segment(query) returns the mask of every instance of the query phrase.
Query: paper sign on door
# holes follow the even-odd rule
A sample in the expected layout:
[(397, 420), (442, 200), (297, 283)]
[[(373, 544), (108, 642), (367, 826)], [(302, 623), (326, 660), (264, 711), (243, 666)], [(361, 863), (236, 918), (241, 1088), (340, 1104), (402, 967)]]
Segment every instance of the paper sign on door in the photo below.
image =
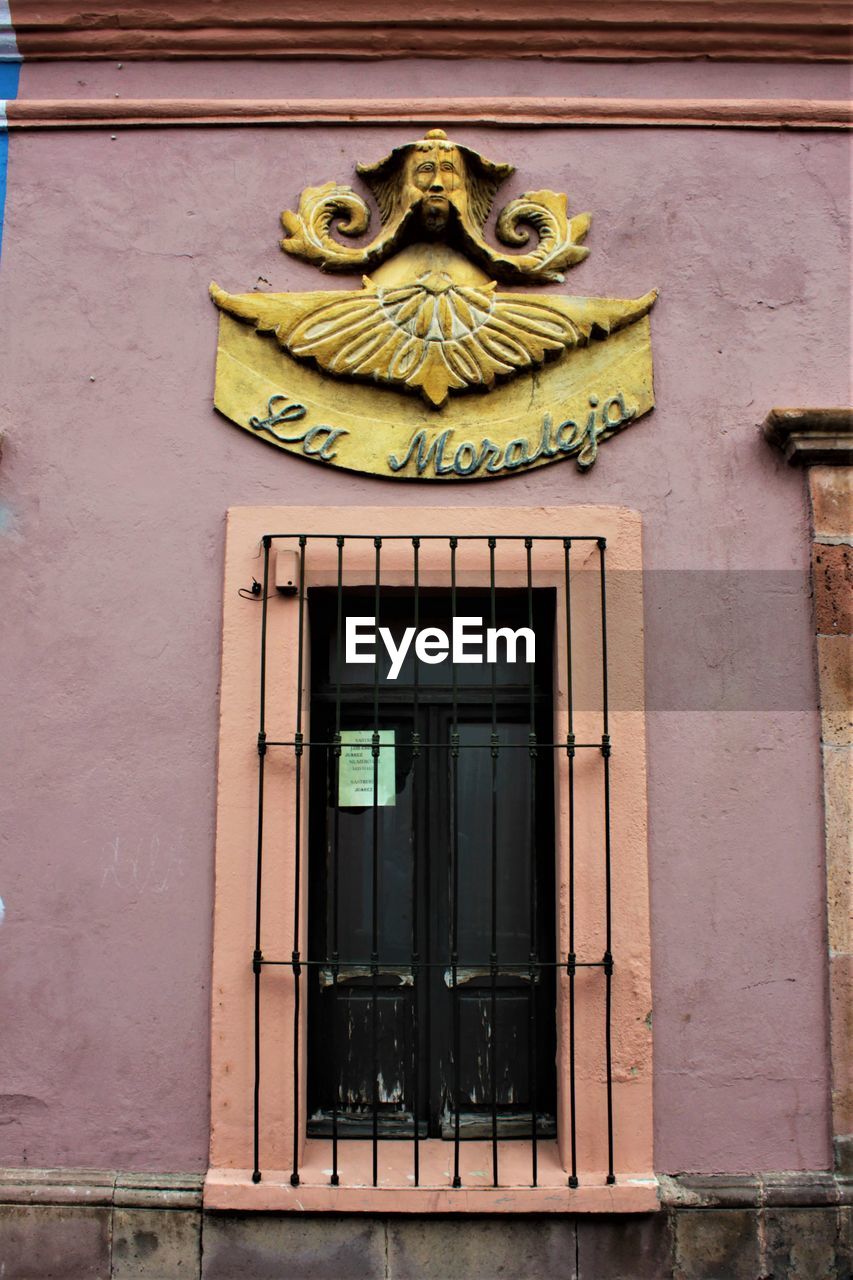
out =
[[(374, 759), (372, 751), (373, 730), (342, 730), (341, 735), (341, 754), (339, 764), (338, 807), (372, 807), (374, 803)], [(394, 806), (396, 801), (395, 778), (395, 729), (378, 730), (380, 748), (376, 773), (375, 804), (379, 806)]]

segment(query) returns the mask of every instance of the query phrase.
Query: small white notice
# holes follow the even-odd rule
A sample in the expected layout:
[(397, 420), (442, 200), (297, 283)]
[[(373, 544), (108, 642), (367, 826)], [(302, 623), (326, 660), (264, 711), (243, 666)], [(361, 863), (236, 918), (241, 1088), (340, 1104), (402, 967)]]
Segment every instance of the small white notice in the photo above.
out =
[(341, 751), (338, 780), (338, 807), (351, 807), (394, 806), (396, 801), (395, 778), (395, 729), (383, 729), (378, 731), (379, 746), (378, 767), (375, 772), (375, 801), (374, 794), (373, 730), (341, 730)]

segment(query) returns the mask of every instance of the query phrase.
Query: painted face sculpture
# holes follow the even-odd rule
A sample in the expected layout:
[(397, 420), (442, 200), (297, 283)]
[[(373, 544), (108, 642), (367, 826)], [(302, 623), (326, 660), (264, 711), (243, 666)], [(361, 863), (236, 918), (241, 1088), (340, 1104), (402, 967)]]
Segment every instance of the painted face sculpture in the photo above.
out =
[(462, 214), (467, 209), (466, 178), (464, 160), (458, 148), (446, 142), (428, 140), (419, 144), (411, 150), (406, 159), (404, 180), (405, 196), (411, 203), (420, 203), (422, 222), (425, 230), (433, 235), (441, 233), (448, 223), (451, 201)]

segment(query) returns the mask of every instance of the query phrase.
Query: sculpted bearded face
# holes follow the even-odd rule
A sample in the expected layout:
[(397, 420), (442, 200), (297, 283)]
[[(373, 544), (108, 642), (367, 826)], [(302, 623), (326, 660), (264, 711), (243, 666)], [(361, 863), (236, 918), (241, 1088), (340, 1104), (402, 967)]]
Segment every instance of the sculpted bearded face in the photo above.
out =
[(434, 129), (415, 142), (398, 147), (375, 164), (358, 164), (358, 171), (370, 188), (379, 207), (383, 228), (405, 223), (405, 238), (437, 239), (454, 228), (460, 237), (478, 238), (486, 221), (496, 191), (503, 180), (514, 171), (511, 165), (497, 164), (447, 139), (444, 130)]
[(448, 223), (451, 202), (463, 213), (467, 200), (465, 167), (463, 157), (455, 146), (445, 143), (422, 143), (410, 152), (405, 161), (405, 194), (409, 203), (420, 202), (421, 216), (425, 229), (432, 234), (440, 233)]

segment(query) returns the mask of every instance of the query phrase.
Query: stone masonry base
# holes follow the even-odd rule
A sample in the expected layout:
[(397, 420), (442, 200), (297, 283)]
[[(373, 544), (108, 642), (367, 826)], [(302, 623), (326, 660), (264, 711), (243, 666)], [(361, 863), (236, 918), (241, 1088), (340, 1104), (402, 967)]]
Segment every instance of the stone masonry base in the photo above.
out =
[(853, 1188), (849, 1179), (827, 1173), (661, 1177), (662, 1210), (656, 1214), (624, 1215), (431, 1217), (203, 1212), (200, 1176), (120, 1174), (87, 1171), (1, 1170), (0, 1175), (0, 1275), (5, 1280), (178, 1280), (534, 1280), (797, 1280), (852, 1280), (851, 1207)]

